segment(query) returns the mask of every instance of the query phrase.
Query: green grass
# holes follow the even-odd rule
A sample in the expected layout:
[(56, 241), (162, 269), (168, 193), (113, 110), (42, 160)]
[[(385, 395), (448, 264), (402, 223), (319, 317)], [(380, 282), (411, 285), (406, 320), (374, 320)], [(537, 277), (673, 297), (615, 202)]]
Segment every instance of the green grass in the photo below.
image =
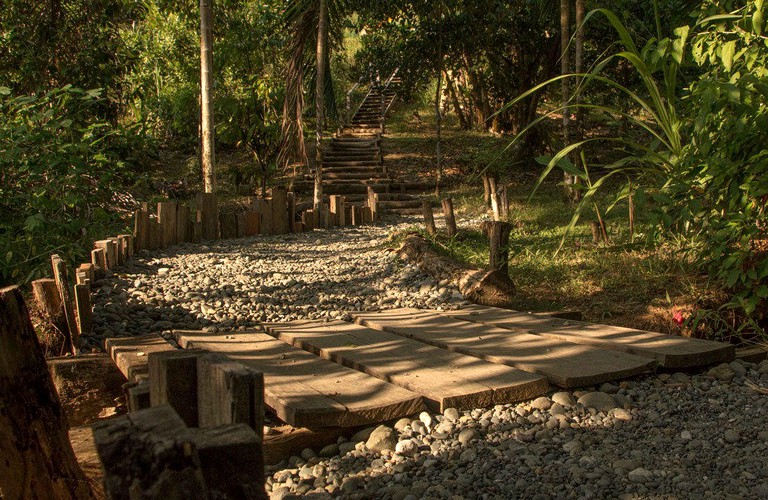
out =
[[(593, 243), (589, 222), (596, 219), (594, 212), (585, 214), (574, 232), (565, 242), (560, 252), (556, 253), (573, 213), (573, 208), (565, 202), (555, 174), (529, 199), (534, 185), (543, 167), (532, 161), (527, 165), (507, 170), (505, 177), (509, 188), (511, 233), (510, 240), (510, 274), (518, 289), (515, 307), (520, 310), (540, 311), (553, 310), (579, 310), (586, 320), (672, 333), (687, 333), (672, 320), (675, 313), (680, 312), (687, 317), (694, 311), (704, 308), (714, 308), (725, 299), (722, 293), (691, 266), (682, 252), (672, 244), (650, 239), (651, 223), (642, 212), (638, 211), (634, 237), (630, 239), (627, 204), (619, 203), (609, 213), (604, 212), (612, 200), (604, 195), (596, 200), (606, 222), (609, 235), (609, 243)], [(486, 216), (482, 198), (482, 183), (472, 174), (498, 156), (511, 139), (472, 131), (461, 131), (449, 118), (443, 131), (443, 148), (450, 184), (442, 195), (452, 197), (458, 218), (475, 219)], [(426, 105), (420, 105), (421, 124), (412, 122), (413, 107), (401, 106), (388, 123), (388, 137), (385, 143), (386, 153), (396, 158), (396, 168), (410, 177), (431, 177), (434, 163), (434, 120)], [(433, 242), (439, 250), (469, 265), (480, 267), (488, 265), (488, 244), (476, 225), (460, 224), (460, 235), (452, 241), (441, 235)], [(501, 164), (510, 159), (511, 154), (502, 154)]]

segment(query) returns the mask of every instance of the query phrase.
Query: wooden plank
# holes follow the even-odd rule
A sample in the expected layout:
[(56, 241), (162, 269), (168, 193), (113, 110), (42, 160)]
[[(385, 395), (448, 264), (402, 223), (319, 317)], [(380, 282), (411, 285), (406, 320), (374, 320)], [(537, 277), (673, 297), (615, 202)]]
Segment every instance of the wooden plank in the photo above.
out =
[(323, 322), (296, 321), (288, 323), (263, 325), (269, 333), (286, 342), (324, 358), (373, 376), (423, 396), (432, 410), (442, 412), (447, 408), (454, 407), (461, 410), (485, 407), (530, 399), (546, 392), (549, 386), (545, 378), (506, 366), (488, 362), (392, 334), (341, 321)]
[(260, 216), (260, 234), (270, 235), (274, 233), (272, 215), (272, 204), (270, 199), (259, 199), (254, 202), (258, 209)]
[(97, 255), (99, 262), (93, 262), (104, 270), (109, 270), (114, 268), (116, 264), (114, 260), (114, 254), (110, 251), (111, 241), (109, 240), (99, 240), (94, 242), (94, 249), (103, 251), (103, 259), (101, 254)]
[(252, 211), (248, 211), (243, 214), (245, 214), (245, 218), (244, 222), (245, 226), (245, 236), (249, 237), (254, 235), (259, 234), (260, 228), (260, 222), (259, 213)]
[(305, 231), (313, 231), (315, 226), (314, 210), (305, 210), (302, 214), (302, 222)]
[(531, 333), (576, 344), (595, 346), (628, 353), (653, 359), (666, 368), (685, 368), (732, 361), (735, 355), (735, 347), (729, 344), (639, 330), (529, 314), (497, 308), (480, 306), (471, 306), (457, 311), (448, 311), (444, 314), (463, 320), (486, 324), (519, 332)]
[(213, 240), (218, 239), (218, 207), (216, 195), (212, 193), (198, 193), (196, 197), (196, 208), (201, 212), (202, 234), (202, 240)]
[(148, 379), (148, 353), (177, 350), (158, 334), (142, 336), (115, 338), (106, 339), (105, 344), (106, 351), (129, 382), (136, 382)]
[(40, 279), (32, 282), (32, 286), (33, 296), (41, 313), (42, 319), (51, 325), (60, 332), (65, 340), (65, 342), (69, 335), (68, 328), (59, 290), (54, 279)]
[(158, 202), (157, 208), (158, 222), (162, 228), (161, 232), (162, 236), (161, 241), (161, 246), (166, 247), (177, 243), (177, 202)]
[(286, 234), (290, 232), (290, 226), (288, 216), (287, 193), (287, 189), (280, 186), (271, 188), (271, 203), (273, 227), (274, 234)]
[(194, 350), (172, 350), (149, 353), (148, 358), (150, 397), (150, 403), (152, 407), (169, 404), (189, 427), (198, 427), (198, 377), (197, 372), (198, 358), (203, 355), (206, 351)]
[(75, 310), (75, 306), (74, 299), (72, 295), (73, 291), (66, 270), (64, 262), (58, 255), (54, 254), (51, 258), (53, 274), (56, 285), (58, 289), (65, 316), (66, 321), (69, 332), (69, 335), (66, 340), (69, 344), (69, 348), (74, 355), (78, 345), (78, 331)]
[(94, 266), (94, 273), (97, 280), (104, 276), (104, 272), (106, 269), (106, 256), (105, 252), (103, 248), (96, 248), (91, 251), (91, 261)]
[(295, 233), (300, 232), (297, 230), (296, 209), (296, 200), (295, 193), (291, 192), (287, 192), (287, 207), (289, 227), (289, 233)]
[(78, 332), (79, 336), (91, 334), (93, 330), (93, 317), (90, 293), (90, 286), (86, 284), (76, 284), (74, 287), (75, 305), (75, 309), (78, 328)]
[(154, 250), (162, 248), (162, 227), (158, 224), (157, 219), (150, 219), (149, 224), (149, 249)]
[(568, 388), (590, 385), (631, 376), (649, 371), (656, 365), (653, 360), (626, 353), (570, 343), (537, 335), (512, 331), (488, 325), (470, 322), (429, 311), (404, 308), (374, 313), (351, 313), (357, 322), (371, 328), (390, 332), (443, 348), (484, 359), (491, 362), (513, 366), (522, 370), (546, 376), (552, 384)]
[(90, 490), (74, 454), (68, 438), (68, 426), (66, 417), (47, 367), (44, 354), (32, 325), (19, 287), (0, 288), (0, 403), (0, 497), (10, 499), (67, 499), (92, 498)]
[(351, 208), (351, 225), (356, 226), (361, 225), (363, 222), (362, 207), (354, 204)]
[(117, 243), (116, 241), (117, 249), (116, 249), (118, 256), (118, 260), (119, 264), (123, 264), (128, 258), (128, 248), (127, 235), (119, 235), (116, 237)]
[(223, 425), (241, 423), (247, 425), (261, 434), (264, 423), (264, 378), (262, 372), (233, 361), (220, 353), (210, 353), (197, 358), (198, 394), (198, 426), (202, 428)]
[(148, 249), (149, 245), (149, 213), (145, 210), (139, 209), (134, 212), (134, 234), (136, 251)]
[(177, 207), (176, 241), (178, 243), (189, 241), (190, 236), (188, 233), (190, 214), (190, 210), (188, 206), (179, 204)]
[(122, 259), (122, 255), (120, 249), (120, 243), (117, 237), (113, 237), (108, 239), (107, 248), (108, 256), (108, 260), (112, 262), (112, 266), (111, 269), (114, 269), (118, 267), (123, 263)]
[(237, 217), (235, 213), (231, 212), (223, 212), (219, 214), (220, 228), (220, 237), (223, 239), (230, 239), (237, 238)]
[(422, 398), (413, 393), (356, 371), (319, 358), (302, 350), (275, 339), (264, 333), (248, 332), (233, 334), (212, 334), (196, 331), (176, 331), (176, 337), (182, 347), (193, 347), (221, 353), (264, 374), (265, 405), (273, 411), (278, 418), (293, 426), (314, 428), (333, 426), (348, 427), (371, 424), (417, 413), (425, 408)]
[(238, 211), (236, 214), (236, 226), (237, 230), (236, 233), (238, 238), (243, 238), (247, 236), (246, 232), (247, 226), (247, 222), (246, 220), (247, 216), (247, 212), (243, 211)]
[(330, 209), (333, 225), (344, 227), (346, 224), (345, 197), (340, 195), (334, 195), (330, 197)]

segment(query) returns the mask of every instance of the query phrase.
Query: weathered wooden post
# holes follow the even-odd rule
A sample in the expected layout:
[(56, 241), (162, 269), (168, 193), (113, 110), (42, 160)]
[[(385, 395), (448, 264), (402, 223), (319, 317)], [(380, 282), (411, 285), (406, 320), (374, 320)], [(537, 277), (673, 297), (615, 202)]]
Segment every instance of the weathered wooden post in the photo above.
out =
[(54, 254), (51, 258), (54, 279), (59, 292), (69, 332), (69, 336), (67, 339), (71, 351), (75, 354), (77, 346), (77, 337), (78, 331), (74, 307), (74, 302), (71, 289), (64, 262), (58, 255)]
[(216, 195), (212, 193), (198, 193), (196, 197), (196, 208), (201, 212), (202, 236), (202, 240), (213, 240), (218, 239), (218, 208)]
[(426, 199), (422, 203), (423, 214), (427, 233), (431, 236), (436, 236), (436, 229), (433, 212), (430, 204)]
[(68, 438), (68, 427), (40, 345), (30, 321), (22, 295), (18, 287), (0, 289), (0, 400), (3, 408), (0, 412), (0, 473), (3, 498), (50, 498), (55, 499), (94, 498), (75, 457)]
[(198, 388), (197, 361), (198, 357), (208, 352), (201, 350), (175, 350), (150, 353), (148, 359), (150, 394), (150, 401), (152, 407), (168, 404), (175, 410), (186, 424), (191, 427), (198, 427)]
[(488, 221), (483, 223), (483, 231), (489, 239), (489, 267), (493, 270), (498, 270), (508, 274), (508, 262), (509, 258), (508, 243), (512, 225), (506, 222), (496, 221)]
[(453, 206), (451, 198), (446, 198), (442, 200), (442, 208), (445, 218), (447, 232), (448, 238), (453, 238), (457, 234), (457, 230), (454, 213)]
[(92, 306), (90, 294), (90, 286), (85, 284), (77, 284), (74, 286), (75, 304), (75, 308), (78, 327), (78, 332), (79, 336), (91, 334), (93, 330), (93, 323)]

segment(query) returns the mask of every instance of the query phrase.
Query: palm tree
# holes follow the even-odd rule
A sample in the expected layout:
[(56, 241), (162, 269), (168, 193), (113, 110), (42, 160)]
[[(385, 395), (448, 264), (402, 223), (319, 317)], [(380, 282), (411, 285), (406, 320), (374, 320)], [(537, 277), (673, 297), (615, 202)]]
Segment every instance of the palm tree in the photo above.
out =
[(335, 111), (335, 102), (331, 74), (328, 70), (331, 48), (341, 45), (342, 37), (340, 22), (348, 10), (347, 0), (290, 0), (285, 13), (286, 26), (293, 34), (289, 47), (289, 59), (286, 71), (286, 92), (283, 113), (281, 149), (280, 159), (284, 164), (291, 158), (306, 162), (308, 158), (303, 133), (303, 116), (305, 105), (303, 90), (305, 80), (315, 74), (316, 139), (314, 203), (316, 209), (322, 201), (322, 175), (321, 168), (323, 134), (327, 110)]

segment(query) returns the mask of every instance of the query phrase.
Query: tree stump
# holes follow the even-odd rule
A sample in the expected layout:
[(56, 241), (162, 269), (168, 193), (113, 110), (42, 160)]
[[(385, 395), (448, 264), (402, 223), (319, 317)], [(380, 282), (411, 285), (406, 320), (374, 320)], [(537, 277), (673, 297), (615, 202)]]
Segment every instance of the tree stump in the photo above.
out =
[(423, 271), (435, 277), (441, 277), (448, 275), (468, 301), (482, 305), (507, 308), (511, 308), (515, 290), (515, 286), (508, 274), (497, 270), (484, 270), (468, 268), (454, 261), (435, 252), (425, 240), (417, 235), (411, 235), (406, 238), (398, 252), (398, 256), (415, 264)]
[(85, 499), (92, 498), (91, 490), (76, 460), (68, 438), (68, 427), (39, 343), (32, 326), (20, 290), (16, 287), (0, 289), (0, 408), (0, 495), (9, 499), (24, 498)]
[(432, 207), (428, 201), (424, 200), (422, 204), (424, 219), (427, 233), (431, 236), (436, 236), (436, 229)]
[(512, 226), (508, 222), (492, 221), (487, 221), (482, 224), (483, 232), (489, 240), (489, 268), (500, 271), (508, 274), (508, 263), (509, 257), (508, 242)]

